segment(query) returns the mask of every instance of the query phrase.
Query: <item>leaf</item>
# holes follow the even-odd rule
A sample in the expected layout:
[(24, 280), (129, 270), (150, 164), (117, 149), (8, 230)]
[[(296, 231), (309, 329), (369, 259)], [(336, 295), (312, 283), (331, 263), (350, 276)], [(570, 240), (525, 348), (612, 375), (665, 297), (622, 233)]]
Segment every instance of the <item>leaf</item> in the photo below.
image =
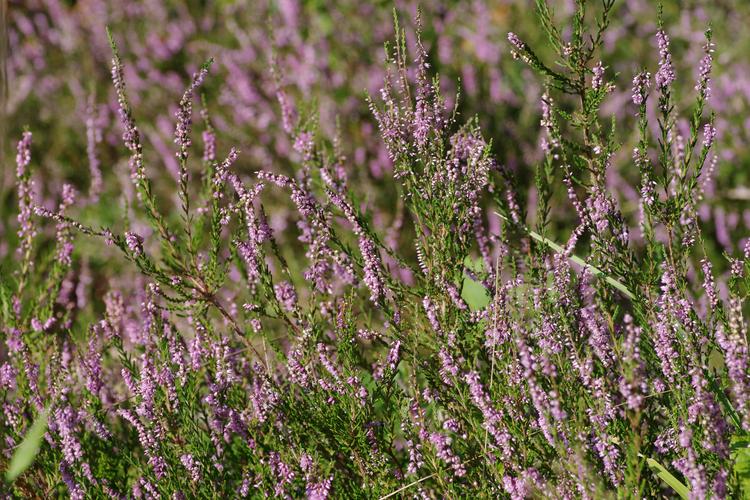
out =
[(11, 274), (6, 272), (5, 269), (0, 269), (0, 317), (2, 317), (5, 324), (10, 323), (10, 319), (12, 312), (11, 303), (12, 289), (1, 276)]
[(740, 488), (746, 499), (750, 493), (750, 436), (735, 436), (732, 440), (731, 448), (734, 461), (734, 472), (739, 482)]
[(655, 474), (670, 487), (676, 493), (683, 499), (688, 499), (690, 491), (687, 486), (686, 486), (674, 476), (664, 467), (658, 462), (651, 458), (645, 457), (648, 465)]
[[(589, 264), (581, 258), (575, 255), (571, 255), (569, 259), (580, 266), (589, 269), (596, 277), (603, 277), (606, 282), (621, 292), (627, 297), (633, 301), (635, 298), (634, 294), (622, 283), (607, 275), (599, 269)], [(563, 253), (564, 249), (556, 243), (529, 229), (524, 226), (521, 226), (531, 237), (537, 241), (546, 245), (558, 253)], [(508, 221), (508, 219), (500, 213), (496, 212), (497, 215), (504, 220)]]
[(462, 293), (462, 297), (472, 311), (480, 310), (490, 302), (485, 287), (468, 277), (464, 277), (464, 281)]
[[(486, 289), (483, 285), (464, 275), (461, 296), (472, 311), (480, 310), (488, 304), (490, 299)], [(468, 257), (464, 260), (464, 265), (471, 270), (481, 270), (482, 267), (481, 260), (474, 262)]]
[(43, 410), (37, 417), (21, 443), (17, 448), (12, 456), (8, 470), (6, 472), (6, 480), (11, 483), (30, 466), (39, 452), (43, 438), (47, 430), (48, 420), (47, 410)]

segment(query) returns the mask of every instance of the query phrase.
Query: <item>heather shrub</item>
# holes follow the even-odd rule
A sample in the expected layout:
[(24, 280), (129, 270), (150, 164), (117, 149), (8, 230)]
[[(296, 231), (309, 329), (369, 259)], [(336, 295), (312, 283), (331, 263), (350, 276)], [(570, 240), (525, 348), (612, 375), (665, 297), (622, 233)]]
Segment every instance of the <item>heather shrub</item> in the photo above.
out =
[[(285, 51), (303, 51), (308, 36), (330, 40), (332, 27), (304, 32), (281, 4), (286, 25), (265, 27), (270, 55), (256, 76), (245, 76), (230, 58), (251, 57), (261, 35), (244, 36), (232, 22), (227, 28), (243, 47), (187, 63), (195, 71), (174, 90), (172, 84), (144, 90), (131, 65), (147, 73), (156, 56), (165, 67), (181, 65), (177, 42), (158, 45), (155, 54), (131, 54), (122, 47), (140, 45), (115, 25), (108, 33), (112, 100), (97, 113), (97, 87), (86, 95), (85, 136), (70, 141), (89, 192), (81, 194), (76, 177), (56, 189), (36, 172), (39, 134), (32, 125), (17, 140), (11, 231), (0, 286), (3, 487), (8, 496), (134, 497), (487, 498), (741, 497), (750, 490), (750, 369), (745, 319), (749, 246), (740, 249), (707, 202), (716, 192), (720, 117), (714, 113), (714, 28), (706, 28), (687, 62), (677, 60), (662, 8), (651, 34), (656, 53), (624, 78), (608, 58), (609, 32), (622, 28), (615, 1), (576, 1), (562, 16), (541, 0), (528, 32), (507, 32), (503, 50), (532, 91), (522, 103), (496, 101), (497, 112), (482, 106), (497, 55), (476, 66), (476, 82), (457, 82), (454, 66), (439, 78), (426, 37), (448, 26), (418, 10), (409, 29), (395, 13), (376, 88), (365, 94), (351, 92), (351, 82), (333, 82), (333, 94), (307, 95), (286, 85)], [(226, 38), (222, 29), (211, 30), (212, 6), (199, 30), (178, 7), (182, 29), (174, 37)], [(169, 121), (148, 105), (163, 100), (171, 97)], [(378, 158), (368, 175), (352, 155)], [(172, 147), (159, 138), (155, 128), (170, 130)], [(234, 91), (258, 105), (243, 107)], [(70, 126), (55, 122), (50, 135)], [(448, 3), (456, 17), (468, 14)], [(71, 41), (65, 51), (82, 50)]]

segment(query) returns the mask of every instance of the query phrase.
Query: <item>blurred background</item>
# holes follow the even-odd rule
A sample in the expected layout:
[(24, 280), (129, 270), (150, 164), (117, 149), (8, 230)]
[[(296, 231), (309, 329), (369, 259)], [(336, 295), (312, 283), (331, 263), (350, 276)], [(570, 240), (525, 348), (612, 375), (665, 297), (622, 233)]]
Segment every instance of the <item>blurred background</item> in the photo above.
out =
[[(533, 171), (542, 156), (540, 145), (540, 79), (511, 55), (506, 33), (514, 31), (547, 61), (553, 62), (529, 0), (418, 1), (298, 0), (207, 1), (2, 0), (6, 49), (3, 71), (2, 169), (0, 173), (0, 262), (10, 266), (15, 246), (14, 146), (25, 128), (34, 133), (32, 164), (40, 204), (55, 206), (63, 182), (73, 183), (80, 193), (77, 216), (91, 225), (117, 225), (134, 197), (110, 74), (111, 53), (104, 28), (109, 26), (120, 48), (131, 103), (144, 139), (147, 171), (163, 200), (176, 200), (173, 132), (177, 104), (191, 76), (209, 56), (216, 59), (202, 91), (218, 136), (218, 159), (234, 145), (242, 152), (236, 168), (245, 175), (261, 168), (291, 174), (298, 159), (282, 126), (277, 90), (282, 88), (301, 110), (317, 110), (320, 134), (338, 139), (351, 184), (373, 213), (375, 228), (383, 232), (393, 223), (397, 194), (390, 175), (391, 167), (367, 103), (367, 94), (377, 97), (385, 75), (384, 43), (393, 38), (394, 9), (413, 47), (416, 8), (422, 8), (423, 37), (433, 72), (439, 73), (442, 90), (451, 105), (460, 87), (459, 111), (463, 122), (476, 114), (498, 162), (517, 174), (521, 200), (533, 205)], [(716, 50), (710, 107), (717, 112), (716, 170), (699, 213), (709, 240), (706, 249), (715, 256), (741, 251), (750, 227), (750, 149), (746, 148), (750, 129), (750, 30), (750, 2), (740, 0), (664, 1), (664, 18), (677, 70), (678, 129), (685, 135), (707, 27), (712, 26)], [(643, 68), (655, 72), (658, 59), (655, 40), (657, 4), (646, 0), (618, 0), (601, 56), (607, 78), (617, 86), (604, 106), (604, 114), (616, 116), (620, 149), (607, 179), (631, 224), (637, 225), (638, 172), (631, 159), (635, 109), (630, 100), (632, 77)], [(85, 256), (78, 264), (78, 282), (99, 283), (99, 275), (114, 280), (109, 256), (99, 243), (80, 238), (76, 252)], [(574, 9), (574, 0), (549, 0), (559, 23), (566, 23)], [(290, 214), (280, 200), (278, 208), (268, 210), (273, 227), (283, 230)], [(569, 214), (553, 214), (563, 241), (572, 222)], [(198, 126), (193, 142), (199, 158), (203, 147)], [(132, 223), (145, 235), (149, 230), (134, 217)], [(491, 206), (486, 207), (492, 228)]]

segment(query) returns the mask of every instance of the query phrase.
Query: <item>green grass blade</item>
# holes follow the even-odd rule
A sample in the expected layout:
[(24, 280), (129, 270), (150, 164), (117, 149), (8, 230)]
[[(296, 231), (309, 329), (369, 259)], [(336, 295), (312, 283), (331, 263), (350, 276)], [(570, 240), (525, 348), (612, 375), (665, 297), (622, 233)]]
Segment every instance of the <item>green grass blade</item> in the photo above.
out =
[(6, 480), (11, 483), (30, 466), (39, 452), (43, 438), (46, 432), (48, 423), (48, 418), (47, 411), (43, 410), (37, 417), (21, 443), (17, 448), (12, 456), (8, 470), (6, 472)]
[[(595, 276), (604, 278), (607, 283), (615, 288), (631, 300), (635, 300), (635, 295), (622, 283), (607, 275), (599, 269), (589, 264), (581, 258), (575, 255), (570, 255), (570, 260), (578, 265), (589, 269)], [(549, 247), (559, 254), (564, 252), (563, 247), (553, 241), (548, 239), (524, 226), (521, 227), (535, 240)], [(504, 220), (509, 221), (506, 217), (501, 214), (496, 212), (496, 214)]]
[(690, 492), (689, 488), (680, 481), (658, 462), (652, 458), (644, 457), (645, 458), (650, 469), (676, 493), (683, 499), (687, 500)]

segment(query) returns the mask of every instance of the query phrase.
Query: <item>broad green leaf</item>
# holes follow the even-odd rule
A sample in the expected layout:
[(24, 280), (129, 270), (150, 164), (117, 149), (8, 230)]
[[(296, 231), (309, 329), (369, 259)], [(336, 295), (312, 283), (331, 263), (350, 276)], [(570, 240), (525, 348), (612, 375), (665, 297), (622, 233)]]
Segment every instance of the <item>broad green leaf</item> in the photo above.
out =
[(683, 499), (688, 499), (690, 491), (688, 487), (686, 486), (674, 476), (664, 467), (654, 459), (646, 457), (647, 464), (654, 473), (665, 483), (672, 488), (673, 491)]
[(43, 410), (37, 417), (21, 443), (17, 448), (12, 456), (8, 470), (6, 472), (6, 480), (11, 483), (30, 466), (39, 452), (43, 438), (46, 432), (48, 423), (48, 418), (47, 411)]
[(466, 302), (470, 309), (474, 311), (484, 308), (489, 303), (489, 299), (485, 287), (468, 277), (465, 276), (462, 293), (462, 297)]
[[(464, 275), (461, 296), (472, 311), (475, 311), (483, 308), (488, 304), (490, 299), (486, 289), (483, 285)], [(481, 260), (473, 261), (468, 257), (464, 260), (464, 265), (471, 270), (481, 270), (482, 267)]]

